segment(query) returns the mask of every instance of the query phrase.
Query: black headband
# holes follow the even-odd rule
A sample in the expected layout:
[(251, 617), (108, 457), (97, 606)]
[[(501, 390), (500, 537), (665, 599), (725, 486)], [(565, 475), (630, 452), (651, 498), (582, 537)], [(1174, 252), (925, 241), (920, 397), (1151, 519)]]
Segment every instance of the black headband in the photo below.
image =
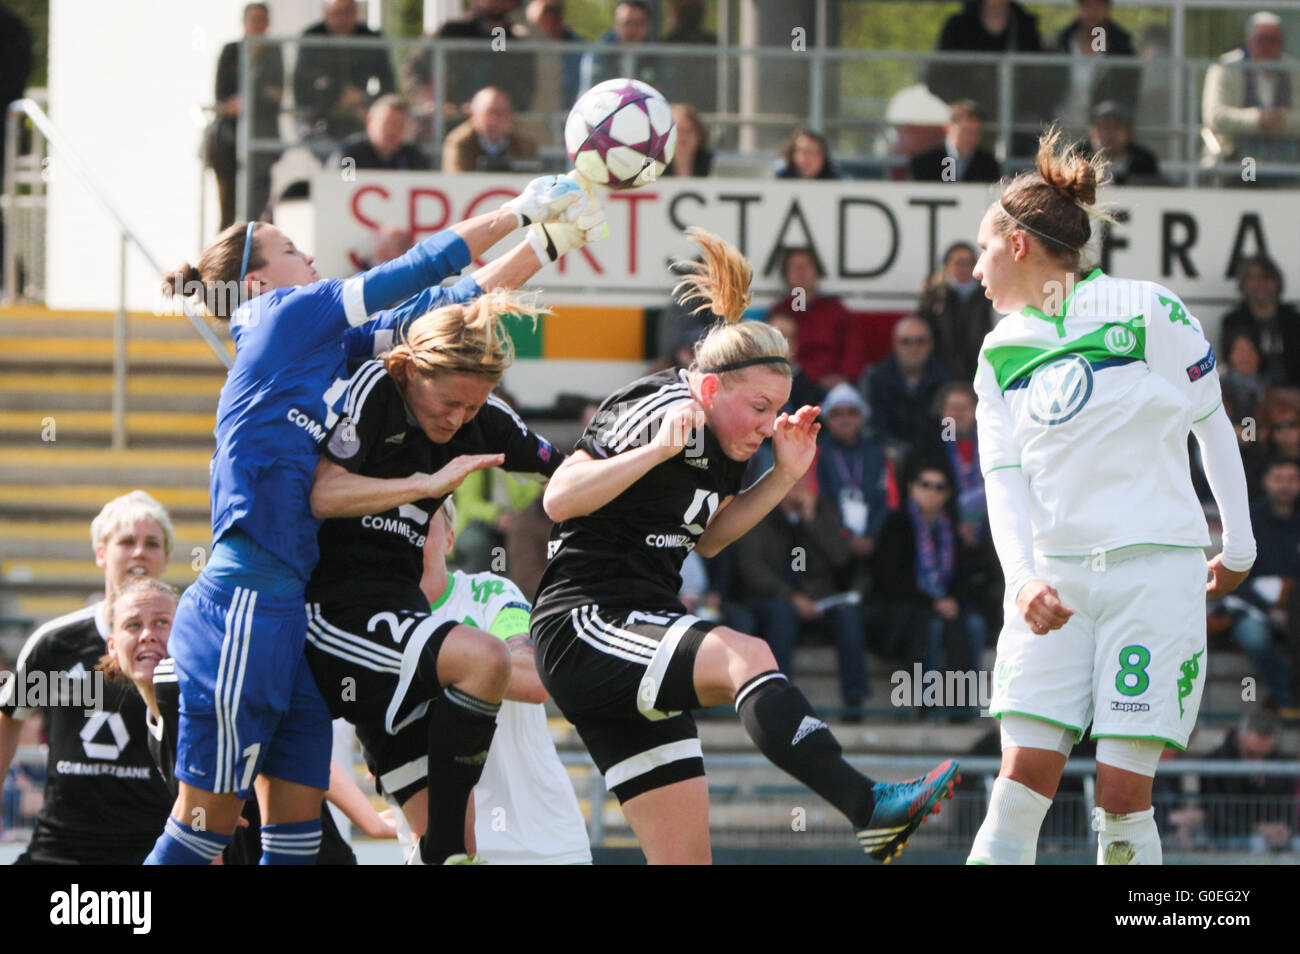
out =
[(711, 373), (718, 374), (733, 371), (760, 364), (781, 364), (790, 365), (789, 359), (781, 356), (763, 356), (744, 360), (710, 368), (698, 368), (697, 370), (703, 373)]

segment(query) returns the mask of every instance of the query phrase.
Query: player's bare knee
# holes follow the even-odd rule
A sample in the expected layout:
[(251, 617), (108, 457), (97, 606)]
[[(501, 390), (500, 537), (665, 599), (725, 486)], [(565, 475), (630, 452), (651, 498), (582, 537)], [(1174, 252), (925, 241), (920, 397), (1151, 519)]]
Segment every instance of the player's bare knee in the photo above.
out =
[(509, 651), (503, 640), (479, 631), (473, 631), (473, 664), (465, 677), (456, 683), (458, 688), (488, 702), (499, 702), (503, 697), (510, 679), (511, 663)]
[(731, 670), (739, 679), (738, 686), (752, 677), (778, 668), (775, 658), (767, 642), (759, 638), (728, 629), (727, 634), (727, 645)]

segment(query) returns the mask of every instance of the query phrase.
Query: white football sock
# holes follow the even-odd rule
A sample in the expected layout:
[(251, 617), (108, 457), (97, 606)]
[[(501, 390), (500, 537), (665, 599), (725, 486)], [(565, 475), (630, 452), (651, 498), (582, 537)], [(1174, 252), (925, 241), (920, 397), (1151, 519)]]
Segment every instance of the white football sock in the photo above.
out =
[(994, 781), (987, 815), (974, 840), (967, 864), (1031, 865), (1035, 863), (1037, 839), (1042, 822), (1052, 800), (1011, 779), (1000, 777)]
[(1098, 848), (1097, 865), (1162, 865), (1161, 845), (1152, 807), (1140, 812), (1117, 814), (1106, 812), (1100, 808), (1095, 808), (1093, 814), (1093, 827), (1098, 833)]

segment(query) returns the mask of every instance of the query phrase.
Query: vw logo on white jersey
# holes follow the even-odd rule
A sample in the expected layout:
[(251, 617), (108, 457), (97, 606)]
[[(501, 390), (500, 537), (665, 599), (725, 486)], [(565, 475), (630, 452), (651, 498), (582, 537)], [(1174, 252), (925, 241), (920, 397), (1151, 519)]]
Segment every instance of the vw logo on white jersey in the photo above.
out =
[(1041, 366), (1032, 374), (1028, 389), (1028, 413), (1036, 422), (1046, 425), (1060, 424), (1073, 418), (1089, 400), (1093, 390), (1093, 373), (1088, 361), (1078, 354), (1069, 354)]

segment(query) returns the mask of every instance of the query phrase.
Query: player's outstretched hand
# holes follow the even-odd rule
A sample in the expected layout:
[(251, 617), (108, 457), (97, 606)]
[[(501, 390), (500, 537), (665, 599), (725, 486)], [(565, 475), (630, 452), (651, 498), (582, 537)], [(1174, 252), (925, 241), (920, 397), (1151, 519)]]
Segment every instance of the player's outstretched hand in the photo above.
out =
[[(531, 225), (526, 234), (527, 240), (541, 264), (555, 261), (564, 254), (583, 247), (591, 240), (586, 232), (576, 226), (560, 222)], [(607, 233), (607, 228), (602, 221), (598, 230), (603, 232), (598, 238)]]
[(1034, 579), (1023, 585), (1016, 597), (1017, 607), (1032, 631), (1038, 635), (1063, 627), (1075, 611), (1064, 606), (1056, 589), (1043, 581)]
[(500, 466), (504, 463), (504, 454), (484, 454), (480, 455), (461, 455), (454, 458), (446, 465), (427, 478), (427, 497), (442, 497), (454, 491), (470, 473), (491, 467)]
[(1221, 597), (1234, 591), (1249, 575), (1250, 570), (1242, 571), (1235, 571), (1222, 566), (1222, 554), (1217, 554), (1208, 561), (1208, 569), (1211, 579), (1206, 586), (1206, 597)]
[(675, 456), (694, 441), (694, 432), (705, 425), (706, 418), (704, 408), (695, 399), (686, 399), (668, 407), (655, 438), (655, 444), (663, 449), (665, 460)]
[(818, 406), (809, 407), (805, 405), (792, 414), (780, 414), (776, 420), (773, 438), (774, 467), (791, 479), (796, 480), (803, 476), (814, 460), (817, 449), (816, 439), (821, 426), (817, 421), (822, 409)]
[(559, 221), (567, 210), (586, 201), (587, 195), (580, 182), (566, 176), (546, 175), (531, 180), (518, 196), (504, 203), (501, 208), (515, 212), (521, 226), (528, 226), (535, 223)]
[(605, 210), (596, 188), (591, 181), (575, 169), (561, 177), (572, 181), (582, 189), (582, 199), (565, 208), (558, 219), (567, 224), (576, 226), (583, 234), (586, 242), (597, 241), (608, 236), (609, 232)]

